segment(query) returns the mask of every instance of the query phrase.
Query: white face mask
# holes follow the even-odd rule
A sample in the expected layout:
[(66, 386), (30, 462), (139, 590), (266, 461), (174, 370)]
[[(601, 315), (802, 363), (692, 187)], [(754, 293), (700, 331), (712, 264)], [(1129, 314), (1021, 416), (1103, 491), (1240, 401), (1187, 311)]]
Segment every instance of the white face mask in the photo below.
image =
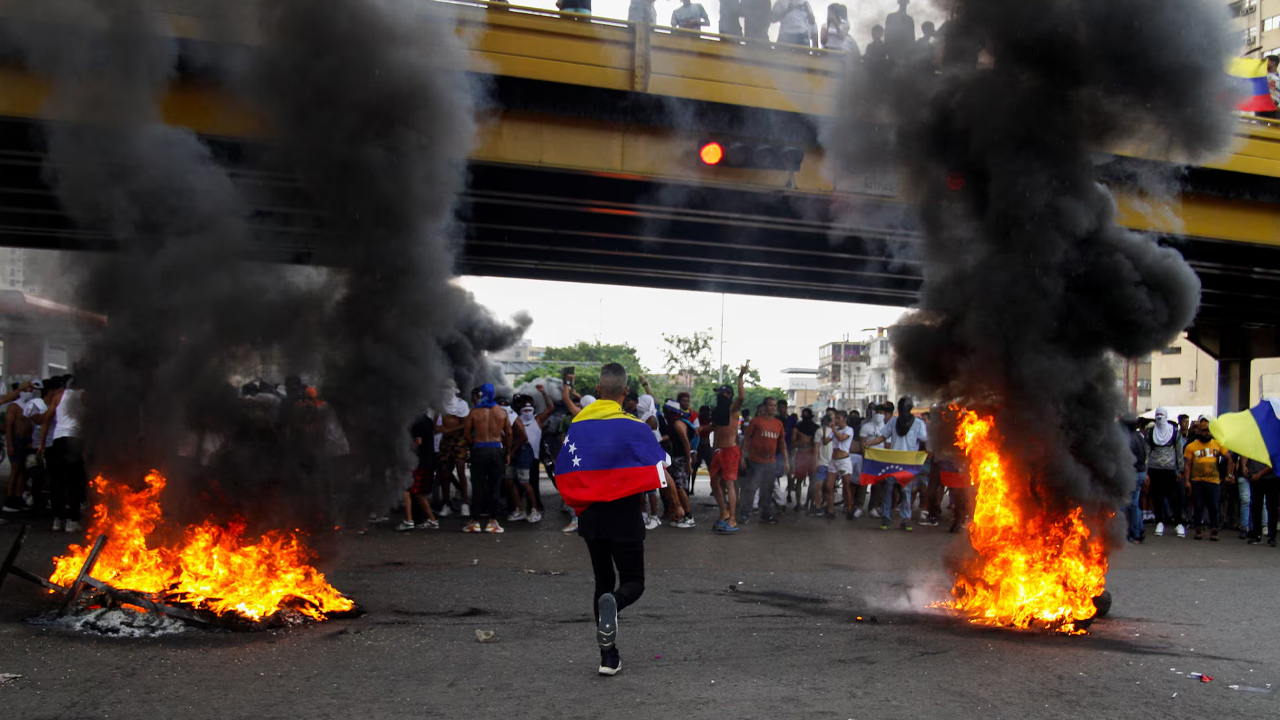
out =
[(32, 391), (23, 391), (19, 393), (19, 397), (18, 402), (21, 404), (25, 404), (29, 402), (36, 394)]
[(525, 408), (520, 411), (521, 418), (527, 421), (531, 419), (535, 416), (535, 412), (533, 408)]
[(874, 422), (878, 425), (883, 425), (885, 421), (885, 417), (883, 413), (875, 413), (873, 416)]

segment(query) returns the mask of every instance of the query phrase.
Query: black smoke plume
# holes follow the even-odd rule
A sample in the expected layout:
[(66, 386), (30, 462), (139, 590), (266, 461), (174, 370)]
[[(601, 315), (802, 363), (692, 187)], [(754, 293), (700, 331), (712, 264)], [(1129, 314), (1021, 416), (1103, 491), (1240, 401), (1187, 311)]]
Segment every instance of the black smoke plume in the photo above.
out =
[[(1016, 468), (1034, 476), (1045, 506), (1117, 507), (1126, 501), (1135, 481), (1131, 457), (1113, 422), (1123, 403), (1107, 353), (1133, 358), (1166, 344), (1193, 321), (1199, 302), (1199, 281), (1180, 255), (1148, 236), (1118, 228), (1112, 194), (1098, 183), (1095, 154), (1134, 146), (1178, 159), (1200, 158), (1222, 147), (1230, 132), (1230, 94), (1223, 68), (1233, 46), (1222, 6), (1200, 0), (959, 0), (945, 28), (939, 63), (927, 53), (879, 73), (854, 72), (841, 99), (842, 124), (828, 135), (845, 170), (899, 168), (916, 205), (923, 234), (924, 284), (917, 308), (891, 332), (897, 371), (906, 387), (928, 398), (993, 409)], [(950, 445), (951, 438), (935, 437), (935, 445)]]
[[(321, 269), (261, 264), (243, 174), (233, 177), (199, 136), (162, 122), (159, 102), (179, 68), (179, 49), (150, 1), (39, 0), (23, 3), (24, 26), (8, 40), (20, 49), (29, 70), (50, 80), (49, 116), (66, 119), (46, 125), (47, 179), (77, 227), (109, 234), (119, 251), (75, 263), (83, 274), (78, 302), (111, 318), (105, 330), (91, 340), (76, 379), (87, 391), (86, 452), (94, 469), (136, 479), (149, 467), (161, 468), (194, 499), (227, 498), (226, 507), (202, 508), (246, 512), (251, 520), (329, 523), (337, 514), (349, 519), (386, 505), (395, 492), (412, 416), (438, 401), (448, 379), (462, 387), (502, 378), (482, 354), (514, 343), (529, 324), (527, 316), (503, 325), (454, 284), (451, 213), (474, 130), (471, 88), (463, 81), (464, 50), (446, 14), (414, 15), (398, 4), (371, 0), (333, 0), (318, 13), (314, 2), (282, 0), (259, 4), (262, 46), (247, 57), (236, 48), (238, 74), (228, 75), (229, 90), (255, 100), (270, 125), (272, 169), (296, 179), (317, 211), (305, 230)], [(261, 433), (230, 381), (296, 372), (311, 379), (338, 419), (350, 451), (327, 434), (318, 447)]]

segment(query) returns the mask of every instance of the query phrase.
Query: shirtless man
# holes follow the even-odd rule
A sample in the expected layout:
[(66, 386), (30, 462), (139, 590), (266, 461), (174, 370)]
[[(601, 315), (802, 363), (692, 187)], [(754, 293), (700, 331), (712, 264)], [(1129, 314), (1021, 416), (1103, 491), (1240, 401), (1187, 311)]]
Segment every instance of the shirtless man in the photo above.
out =
[(709, 468), (712, 491), (720, 511), (720, 518), (713, 528), (716, 533), (735, 533), (739, 531), (736, 519), (737, 499), (736, 485), (741, 456), (738, 441), (737, 422), (745, 396), (743, 380), (749, 365), (744, 365), (740, 369), (737, 381), (737, 396), (733, 396), (733, 389), (725, 384), (716, 389), (716, 405), (712, 412), (712, 430), (715, 452)]
[(493, 385), (486, 383), (480, 387), (480, 397), (466, 419), (463, 431), (467, 444), (471, 446), (472, 497), (473, 505), (471, 519), (462, 530), (467, 533), (504, 533), (503, 527), (492, 516), (503, 479), (506, 461), (512, 442), (512, 427), (506, 410), (495, 403)]

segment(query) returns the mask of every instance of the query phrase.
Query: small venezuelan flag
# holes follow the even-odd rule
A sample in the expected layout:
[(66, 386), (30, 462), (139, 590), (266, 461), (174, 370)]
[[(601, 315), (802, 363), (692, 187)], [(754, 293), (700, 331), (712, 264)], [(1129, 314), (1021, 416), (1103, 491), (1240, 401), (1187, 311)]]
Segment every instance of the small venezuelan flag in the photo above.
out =
[(1257, 112), (1273, 111), (1278, 108), (1273, 101), (1268, 86), (1265, 61), (1248, 58), (1233, 58), (1228, 68), (1228, 73), (1236, 78), (1242, 100), (1237, 106), (1238, 111)]
[(1275, 467), (1280, 458), (1280, 399), (1265, 399), (1260, 403), (1247, 411), (1223, 414), (1210, 422), (1210, 429), (1214, 438), (1230, 451), (1246, 457)]
[(582, 410), (572, 421), (556, 461), (556, 485), (565, 502), (580, 514), (594, 503), (608, 502), (662, 487), (664, 480), (661, 464), (667, 457), (648, 425), (623, 411), (617, 402), (606, 400), (596, 400)]
[(914, 478), (924, 471), (924, 466), (929, 454), (924, 451), (902, 451), (877, 448), (868, 448), (865, 452), (860, 481), (861, 485), (871, 485), (881, 480), (892, 477), (898, 481), (900, 485), (905, 486)]
[(960, 466), (956, 461), (948, 459), (939, 459), (935, 457), (935, 462), (939, 467), (941, 483), (944, 487), (953, 488), (960, 488), (972, 486), (966, 472), (963, 472)]

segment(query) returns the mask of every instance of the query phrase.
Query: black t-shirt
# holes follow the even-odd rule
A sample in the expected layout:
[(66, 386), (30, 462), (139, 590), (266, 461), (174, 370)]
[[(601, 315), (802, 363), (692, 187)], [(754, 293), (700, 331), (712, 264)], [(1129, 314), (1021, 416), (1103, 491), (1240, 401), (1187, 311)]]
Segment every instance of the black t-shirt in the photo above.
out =
[(645, 537), (645, 529), (642, 517), (644, 492), (609, 502), (594, 503), (579, 515), (578, 531), (580, 536), (586, 539), (592, 539), (622, 541), (643, 541)]

